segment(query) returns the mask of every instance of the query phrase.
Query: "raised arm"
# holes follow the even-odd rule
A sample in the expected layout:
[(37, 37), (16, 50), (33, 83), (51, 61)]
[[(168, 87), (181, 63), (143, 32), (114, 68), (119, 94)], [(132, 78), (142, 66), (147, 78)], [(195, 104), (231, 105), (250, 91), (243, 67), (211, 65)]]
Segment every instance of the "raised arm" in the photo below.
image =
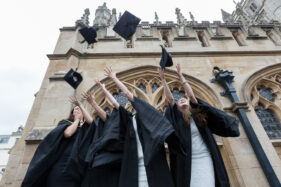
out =
[(80, 108), (84, 118), (87, 123), (90, 124), (93, 122), (93, 118), (91, 116), (81, 103), (82, 102), (78, 101), (76, 97), (72, 96), (70, 97), (69, 98), (70, 102), (79, 107)]
[(64, 130), (64, 137), (66, 138), (70, 138), (76, 131), (81, 120), (82, 120), (82, 116), (81, 114), (79, 115), (78, 113), (78, 115), (74, 113), (74, 122)]
[(187, 81), (182, 74), (180, 64), (177, 64), (176, 67), (178, 76), (184, 88), (187, 95), (190, 99), (191, 102), (195, 104), (197, 104), (198, 103), (196, 97), (194, 95), (193, 91), (191, 87)]
[(114, 81), (116, 85), (120, 88), (127, 98), (132, 102), (134, 101), (134, 97), (133, 95), (123, 83), (117, 78), (115, 73), (113, 72), (111, 67), (107, 67), (103, 70), (105, 71), (105, 76), (109, 77), (112, 81)]
[(170, 106), (173, 107), (174, 103), (174, 99), (172, 94), (165, 79), (164, 70), (160, 67), (158, 67), (158, 72), (160, 77), (163, 84), (165, 94), (167, 99)]
[(87, 100), (92, 107), (97, 111), (99, 117), (105, 122), (106, 120), (106, 112), (96, 103), (94, 94), (90, 95), (92, 94), (88, 91), (86, 94), (85, 92), (83, 93), (82, 94), (83, 99)]
[(112, 104), (114, 107), (114, 108), (119, 109), (119, 104), (109, 91), (107, 90), (104, 84), (100, 84), (102, 83), (97, 79), (96, 78), (95, 83), (98, 84), (101, 89), (102, 89), (106, 96)]

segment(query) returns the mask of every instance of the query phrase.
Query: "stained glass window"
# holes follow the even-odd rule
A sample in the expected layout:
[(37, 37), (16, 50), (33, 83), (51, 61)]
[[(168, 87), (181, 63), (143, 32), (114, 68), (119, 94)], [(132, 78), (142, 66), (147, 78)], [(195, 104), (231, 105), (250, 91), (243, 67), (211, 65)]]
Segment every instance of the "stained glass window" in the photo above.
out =
[(111, 112), (109, 108), (105, 108), (105, 110), (106, 114), (110, 115), (111, 113)]
[(125, 107), (126, 103), (129, 103), (129, 101), (122, 91), (121, 91), (118, 93), (113, 94), (113, 96), (121, 106)]
[(145, 93), (146, 93), (146, 87), (142, 84), (141, 83), (138, 87)]
[(176, 102), (181, 98), (185, 96), (185, 92), (181, 91), (178, 90), (178, 88), (174, 88), (172, 92), (172, 94), (174, 98), (175, 102)]
[(276, 97), (275, 93), (274, 95), (272, 89), (268, 88), (265, 88), (263, 85), (260, 89), (259, 87), (259, 92), (262, 97), (272, 102), (274, 102), (274, 98)]
[(152, 93), (154, 93), (159, 87), (155, 82), (152, 87)]
[(258, 110), (257, 108), (256, 113), (262, 124), (270, 139), (277, 139), (281, 138), (281, 125), (279, 120), (275, 113), (271, 110), (269, 109), (265, 109), (263, 105), (260, 102), (258, 105)]

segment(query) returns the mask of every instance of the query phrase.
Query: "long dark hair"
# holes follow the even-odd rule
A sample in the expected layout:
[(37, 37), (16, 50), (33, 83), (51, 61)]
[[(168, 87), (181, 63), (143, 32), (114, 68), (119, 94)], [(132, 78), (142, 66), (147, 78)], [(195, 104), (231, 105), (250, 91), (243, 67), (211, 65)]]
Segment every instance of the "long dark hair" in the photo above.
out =
[[(197, 125), (201, 127), (207, 124), (207, 114), (199, 107), (195, 108), (191, 108), (190, 106), (190, 110), (189, 110), (192, 115), (192, 116), (196, 117), (197, 121)], [(191, 116), (187, 114), (185, 114), (185, 112), (180, 110), (182, 114), (187, 126), (189, 127), (190, 126), (190, 122)]]
[(72, 109), (70, 113), (68, 118), (66, 119), (72, 122), (74, 122), (74, 117), (73, 112), (75, 107), (73, 108)]
[(196, 108), (191, 108), (190, 112), (191, 112), (193, 116), (195, 116), (198, 121), (197, 125), (201, 127), (207, 124), (207, 114), (204, 112), (203, 111), (200, 107)]

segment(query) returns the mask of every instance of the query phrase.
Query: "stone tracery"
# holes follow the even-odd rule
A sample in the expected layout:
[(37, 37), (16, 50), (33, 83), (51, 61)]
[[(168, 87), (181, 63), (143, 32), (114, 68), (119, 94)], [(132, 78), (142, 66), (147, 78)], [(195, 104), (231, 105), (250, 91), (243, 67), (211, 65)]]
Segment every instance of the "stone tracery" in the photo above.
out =
[[(157, 72), (156, 67), (152, 66), (144, 66), (136, 68), (117, 74), (120, 79), (129, 89), (134, 95), (142, 99), (147, 102), (153, 106), (162, 113), (163, 113), (168, 105), (162, 84)], [(197, 96), (209, 102), (213, 105), (219, 107), (218, 104), (219, 103), (216, 96), (213, 92), (210, 92), (211, 89), (206, 85), (200, 81), (194, 78), (186, 76), (187, 80), (189, 81), (195, 92)], [(167, 69), (166, 73), (166, 79), (172, 93), (176, 101), (181, 97), (185, 95), (184, 93), (184, 89), (179, 81), (175, 72)], [(105, 79), (101, 81), (106, 84), (107, 89), (112, 93), (116, 100), (124, 107), (129, 110), (132, 110), (132, 107), (130, 103), (123, 93), (119, 90), (111, 80)], [(96, 91), (96, 99), (97, 101), (103, 109), (109, 108), (112, 111), (113, 107), (98, 87), (96, 85), (91, 88), (91, 92)], [(88, 109), (91, 110), (91, 106), (87, 106)]]
[[(281, 139), (281, 125), (280, 121), (281, 117), (281, 85), (280, 81), (281, 79), (281, 75), (280, 70), (276, 69), (270, 69), (267, 73), (259, 74), (261, 75), (255, 82), (252, 86), (250, 93), (250, 99), (251, 103), (254, 108), (256, 113), (262, 124), (270, 139)], [(259, 73), (258, 71), (256, 77)]]

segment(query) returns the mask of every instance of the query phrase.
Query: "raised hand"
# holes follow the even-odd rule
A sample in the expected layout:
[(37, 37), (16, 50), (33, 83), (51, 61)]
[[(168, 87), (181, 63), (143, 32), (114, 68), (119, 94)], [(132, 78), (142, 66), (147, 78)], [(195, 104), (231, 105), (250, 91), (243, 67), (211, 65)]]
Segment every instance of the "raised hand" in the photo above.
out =
[(177, 73), (180, 77), (182, 75), (181, 70), (180, 64), (177, 64), (176, 67)]
[(77, 106), (81, 106), (81, 104), (77, 99), (75, 96), (70, 96), (69, 99), (69, 101), (73, 104)]
[(165, 80), (164, 70), (160, 67), (158, 67), (157, 70), (162, 81)]
[(104, 75), (112, 79), (116, 78), (116, 75), (112, 70), (111, 66), (107, 66), (104, 70), (105, 74)]
[(95, 93), (93, 94), (90, 93), (90, 91), (86, 92), (83, 92), (82, 94), (82, 98), (91, 104), (95, 103)]
[(100, 84), (102, 83), (97, 79), (95, 79), (94, 82), (98, 85), (100, 86), (98, 87), (105, 88), (105, 85), (104, 84)]

